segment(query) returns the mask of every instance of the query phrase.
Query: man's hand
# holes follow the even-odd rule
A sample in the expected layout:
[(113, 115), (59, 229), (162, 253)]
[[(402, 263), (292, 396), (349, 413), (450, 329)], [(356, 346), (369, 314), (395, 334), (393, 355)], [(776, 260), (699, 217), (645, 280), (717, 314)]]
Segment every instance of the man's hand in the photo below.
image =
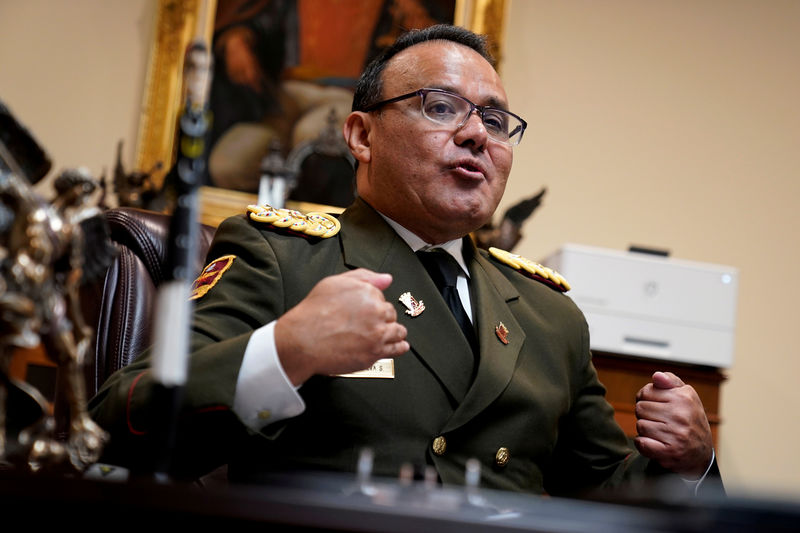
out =
[(275, 328), (275, 341), (281, 364), (293, 385), (299, 385), (315, 374), (331, 375), (362, 370), (369, 367), (378, 359), (398, 356), (409, 350), (410, 346), (406, 340), (407, 329), (397, 322), (396, 309), (383, 298), (382, 291), (391, 284), (392, 275), (376, 273), (363, 268), (322, 279), (301, 302), (278, 319)]
[(642, 455), (657, 461), (664, 467), (688, 478), (698, 478), (704, 474), (712, 458), (712, 440), (710, 427), (701, 401), (694, 388), (686, 384), (677, 376), (668, 372), (655, 372), (652, 377), (652, 382), (643, 387), (636, 395), (637, 436), (635, 440), (635, 445)]

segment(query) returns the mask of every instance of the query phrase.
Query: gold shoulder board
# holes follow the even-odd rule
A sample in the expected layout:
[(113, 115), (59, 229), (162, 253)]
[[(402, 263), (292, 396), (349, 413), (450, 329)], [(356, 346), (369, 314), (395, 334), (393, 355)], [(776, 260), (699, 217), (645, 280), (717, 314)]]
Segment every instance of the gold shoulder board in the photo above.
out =
[(519, 271), (536, 280), (546, 284), (551, 287), (564, 293), (572, 288), (563, 276), (554, 270), (516, 254), (500, 249), (491, 246), (488, 251), (493, 258)]
[(286, 229), (299, 235), (304, 235), (321, 238), (330, 238), (339, 232), (341, 225), (337, 218), (327, 213), (315, 212), (304, 214), (299, 211), (281, 208), (274, 208), (266, 204), (261, 205), (248, 205), (247, 211), (251, 220), (269, 225), (276, 228)]

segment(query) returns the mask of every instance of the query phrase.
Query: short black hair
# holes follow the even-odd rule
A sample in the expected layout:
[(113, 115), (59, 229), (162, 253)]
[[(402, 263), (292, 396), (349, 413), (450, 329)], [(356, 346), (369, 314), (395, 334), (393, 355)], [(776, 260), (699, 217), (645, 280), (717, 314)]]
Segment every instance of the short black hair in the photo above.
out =
[(438, 24), (422, 29), (409, 31), (403, 34), (389, 47), (367, 65), (357, 83), (353, 100), (352, 111), (359, 111), (380, 100), (382, 89), (382, 73), (390, 59), (402, 51), (414, 45), (430, 41), (442, 40), (449, 41), (471, 48), (482, 56), (494, 67), (495, 63), (488, 49), (487, 40), (485, 36), (477, 34), (462, 27), (446, 24)]

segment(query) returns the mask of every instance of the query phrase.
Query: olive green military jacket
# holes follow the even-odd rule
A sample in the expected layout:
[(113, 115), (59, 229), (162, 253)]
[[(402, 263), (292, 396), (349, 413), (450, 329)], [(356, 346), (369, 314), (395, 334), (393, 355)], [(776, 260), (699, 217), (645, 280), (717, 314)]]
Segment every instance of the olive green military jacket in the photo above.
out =
[[(174, 464), (176, 471), (193, 476), (227, 462), (231, 479), (254, 481), (263, 473), (288, 468), (354, 471), (361, 448), (372, 448), (376, 475), (396, 476), (401, 465), (434, 466), (444, 484), (463, 484), (466, 460), (474, 457), (481, 461), (483, 486), (536, 493), (565, 494), (619, 482), (632, 471), (641, 472), (648, 462), (629, 448), (591, 363), (587, 323), (569, 297), (492, 258), (465, 239), (465, 259), (469, 268), (472, 305), (480, 353), (477, 375), (472, 383), (462, 357), (472, 358), (470, 347), (431, 279), (411, 249), (372, 208), (359, 199), (340, 218), (342, 231), (330, 239), (302, 236), (239, 216), (223, 221), (209, 251), (209, 260), (233, 254), (233, 263), (206, 294), (195, 301), (189, 377), (185, 390)], [(410, 351), (395, 359), (392, 378), (314, 376), (299, 389), (307, 408), (300, 416), (268, 425), (259, 433), (247, 429), (231, 411), (239, 367), (251, 333), (299, 303), (321, 278), (359, 267), (393, 274), (393, 283), (383, 293), (396, 307), (399, 321), (407, 328)], [(133, 467), (151, 452), (148, 438), (151, 422), (151, 384), (147, 355), (111, 377), (91, 403), (91, 415), (113, 434), (106, 460)], [(412, 317), (398, 298), (406, 291), (425, 304), (425, 311)], [(501, 322), (507, 330), (507, 345), (494, 330)]]

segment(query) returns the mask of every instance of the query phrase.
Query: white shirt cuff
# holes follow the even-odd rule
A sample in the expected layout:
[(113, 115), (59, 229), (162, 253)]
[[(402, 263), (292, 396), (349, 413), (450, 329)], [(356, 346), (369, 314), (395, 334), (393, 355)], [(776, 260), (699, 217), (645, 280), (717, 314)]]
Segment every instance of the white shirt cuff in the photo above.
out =
[(248, 427), (259, 430), (268, 425), (288, 418), (300, 415), (305, 409), (304, 401), (286, 375), (278, 357), (274, 334), (275, 320), (253, 332), (246, 348), (237, 379), (233, 410)]

